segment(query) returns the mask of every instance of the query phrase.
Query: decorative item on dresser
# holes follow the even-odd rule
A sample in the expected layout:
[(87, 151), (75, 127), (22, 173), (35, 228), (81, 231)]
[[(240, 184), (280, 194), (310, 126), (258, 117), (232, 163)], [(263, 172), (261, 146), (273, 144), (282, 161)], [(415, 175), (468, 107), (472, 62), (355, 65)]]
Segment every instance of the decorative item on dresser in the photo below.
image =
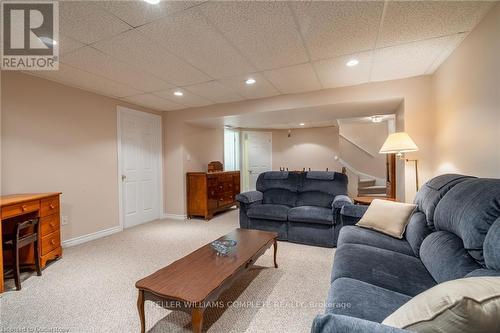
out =
[[(1, 220), (0, 247), (2, 243), (1, 235), (11, 233), (18, 224), (20, 220), (39, 219), (40, 227), (38, 235), (39, 257), (40, 265), (43, 269), (49, 260), (60, 258), (62, 254), (60, 231), (60, 192), (52, 193), (26, 194), (7, 195), (0, 198), (1, 213), (0, 222)], [(19, 258), (20, 264), (31, 265), (35, 264), (33, 244), (19, 250)], [(12, 259), (7, 252), (5, 258), (3, 255), (3, 249), (0, 248), (0, 293), (4, 291), (3, 280), (3, 261), (9, 261)]]
[(203, 172), (191, 172), (187, 173), (187, 214), (188, 218), (195, 216), (201, 216), (208, 220), (213, 217), (214, 213), (228, 209), (236, 204), (235, 196), (240, 193), (240, 171), (220, 171), (207, 173)]

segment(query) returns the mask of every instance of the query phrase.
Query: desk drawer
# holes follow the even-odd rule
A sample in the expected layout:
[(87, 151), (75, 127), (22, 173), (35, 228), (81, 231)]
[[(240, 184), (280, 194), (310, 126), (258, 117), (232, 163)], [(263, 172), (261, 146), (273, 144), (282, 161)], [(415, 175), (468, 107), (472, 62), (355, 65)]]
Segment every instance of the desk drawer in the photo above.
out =
[(14, 205), (2, 207), (1, 212), (1, 218), (4, 219), (27, 213), (36, 211), (40, 209), (40, 201), (36, 200), (37, 201), (31, 201)]
[(60, 219), (58, 214), (53, 214), (55, 215), (52, 215), (40, 218), (40, 227), (41, 237), (43, 237), (52, 233), (59, 230), (60, 228)]
[(54, 214), (59, 214), (59, 196), (54, 196), (52, 197), (46, 198), (41, 200), (40, 216), (42, 217), (47, 216)]
[(57, 231), (53, 233), (46, 236), (42, 237), (41, 246), (41, 254), (42, 256), (50, 252), (55, 249), (60, 247), (60, 233), (61, 232)]

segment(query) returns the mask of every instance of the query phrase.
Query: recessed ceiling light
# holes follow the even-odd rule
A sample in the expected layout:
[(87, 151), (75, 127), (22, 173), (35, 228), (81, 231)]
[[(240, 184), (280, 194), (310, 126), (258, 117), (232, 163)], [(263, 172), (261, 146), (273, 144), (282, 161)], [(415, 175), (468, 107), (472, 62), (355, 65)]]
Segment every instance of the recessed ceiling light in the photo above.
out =
[(305, 123), (301, 123), (298, 125), (302, 126), (305, 126)]
[(359, 60), (355, 59), (353, 59), (349, 60), (346, 64), (346, 66), (351, 67), (355, 66), (359, 64)]
[(161, 1), (159, 0), (143, 0), (146, 2), (150, 4), (157, 4)]
[(183, 92), (181, 91), (175, 91), (173, 94), (176, 96), (183, 96)]
[(256, 83), (256, 80), (252, 78), (249, 78), (244, 82), (248, 85), (252, 85)]
[(376, 116), (371, 116), (371, 121), (374, 123), (378, 123), (382, 122), (383, 119), (382, 116), (374, 115)]

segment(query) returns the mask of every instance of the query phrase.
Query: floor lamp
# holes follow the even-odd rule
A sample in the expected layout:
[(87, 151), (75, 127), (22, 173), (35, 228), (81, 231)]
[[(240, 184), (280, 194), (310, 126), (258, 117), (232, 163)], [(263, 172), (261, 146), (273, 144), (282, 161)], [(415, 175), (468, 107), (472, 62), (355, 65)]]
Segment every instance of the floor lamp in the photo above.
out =
[(407, 162), (415, 162), (415, 167), (416, 190), (419, 191), (418, 170), (418, 159), (404, 159), (404, 153), (418, 151), (418, 147), (411, 138), (406, 132), (397, 132), (391, 134), (388, 136), (379, 152), (379, 153), (384, 154), (396, 154), (396, 157), (401, 160), (405, 160)]

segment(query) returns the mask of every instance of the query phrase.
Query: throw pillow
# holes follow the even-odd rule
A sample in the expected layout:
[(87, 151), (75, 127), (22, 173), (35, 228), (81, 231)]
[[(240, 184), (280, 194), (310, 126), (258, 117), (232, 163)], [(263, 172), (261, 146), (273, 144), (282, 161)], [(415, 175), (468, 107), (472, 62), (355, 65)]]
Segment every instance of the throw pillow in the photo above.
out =
[(423, 333), (473, 332), (478, 333), (500, 332), (500, 277), (470, 277), (444, 282), (416, 296), (387, 317), (381, 324)]
[(387, 200), (374, 199), (361, 219), (356, 225), (361, 227), (375, 230), (393, 237), (401, 239), (402, 238), (410, 217), (412, 213), (415, 209), (417, 205), (404, 203), (395, 202)]

